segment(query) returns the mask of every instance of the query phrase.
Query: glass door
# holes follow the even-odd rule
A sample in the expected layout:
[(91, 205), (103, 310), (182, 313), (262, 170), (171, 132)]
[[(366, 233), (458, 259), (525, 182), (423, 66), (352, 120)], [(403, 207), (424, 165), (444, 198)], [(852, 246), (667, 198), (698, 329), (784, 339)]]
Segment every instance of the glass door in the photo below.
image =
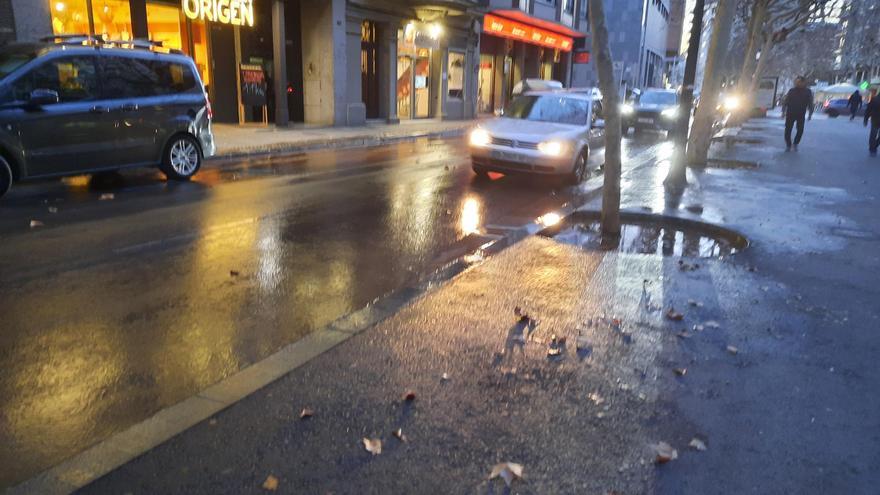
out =
[(397, 61), (397, 114), (400, 119), (408, 119), (412, 118), (413, 83), (412, 64), (412, 59), (408, 56), (398, 56)]
[(419, 48), (417, 54), (415, 61), (414, 82), (414, 96), (415, 118), (426, 118), (430, 116), (430, 72), (431, 50), (427, 48)]
[(493, 106), (494, 84), (494, 56), (483, 54), (480, 58), (479, 87), (478, 92), (478, 113), (492, 113), (494, 109)]

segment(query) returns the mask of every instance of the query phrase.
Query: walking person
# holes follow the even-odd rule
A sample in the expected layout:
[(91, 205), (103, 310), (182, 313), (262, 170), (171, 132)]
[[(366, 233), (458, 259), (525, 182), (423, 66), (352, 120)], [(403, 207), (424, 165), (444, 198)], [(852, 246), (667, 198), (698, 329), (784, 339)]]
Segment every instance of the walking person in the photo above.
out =
[(871, 95), (866, 107), (864, 119), (864, 125), (867, 126), (870, 117), (871, 125), (869, 136), (869, 151), (871, 156), (876, 156), (878, 147), (880, 144), (880, 98), (877, 98), (877, 89), (871, 89), (870, 94)]
[(796, 150), (803, 136), (806, 116), (808, 111), (810, 121), (814, 110), (813, 96), (812, 92), (806, 87), (806, 80), (800, 76), (795, 79), (795, 87), (790, 90), (786, 96), (783, 111), (786, 120), (785, 125), (785, 133), (786, 151), (790, 151), (792, 147), (791, 133), (795, 124), (797, 125), (797, 132), (794, 139), (794, 149)]
[(848, 102), (848, 106), (850, 111), (850, 120), (853, 121), (855, 117), (863, 102), (862, 96), (857, 89), (849, 98)]

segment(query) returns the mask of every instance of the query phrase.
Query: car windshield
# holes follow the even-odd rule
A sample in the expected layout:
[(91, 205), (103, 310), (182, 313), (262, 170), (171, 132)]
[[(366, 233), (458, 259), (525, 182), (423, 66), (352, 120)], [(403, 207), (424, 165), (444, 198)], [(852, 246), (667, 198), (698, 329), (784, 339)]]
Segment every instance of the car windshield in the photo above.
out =
[(30, 50), (0, 50), (0, 79), (1, 79), (36, 57), (36, 53)]
[(669, 92), (653, 91), (649, 91), (642, 94), (638, 102), (642, 104), (667, 105), (674, 105), (678, 102), (675, 93)]
[(525, 95), (515, 99), (504, 113), (504, 117), (508, 118), (535, 121), (559, 123), (573, 125), (585, 125), (587, 121), (588, 108), (587, 101), (583, 99), (552, 95)]

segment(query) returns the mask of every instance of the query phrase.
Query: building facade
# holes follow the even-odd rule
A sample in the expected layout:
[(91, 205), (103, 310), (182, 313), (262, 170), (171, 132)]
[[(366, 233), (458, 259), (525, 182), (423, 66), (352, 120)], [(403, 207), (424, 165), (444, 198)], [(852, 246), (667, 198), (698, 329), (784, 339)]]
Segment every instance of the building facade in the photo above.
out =
[[(136, 39), (159, 41), (166, 47), (182, 50), (193, 58), (209, 93), (217, 122), (250, 125), (296, 122), (318, 125), (357, 126), (372, 120), (391, 122), (414, 119), (467, 119), (504, 108), (517, 81), (528, 78), (556, 79), (566, 86), (586, 86), (589, 80), (587, 0), (0, 0), (0, 42), (38, 40), (47, 36), (86, 35), (123, 42)], [(656, 78), (653, 59), (648, 64), (649, 78)]]

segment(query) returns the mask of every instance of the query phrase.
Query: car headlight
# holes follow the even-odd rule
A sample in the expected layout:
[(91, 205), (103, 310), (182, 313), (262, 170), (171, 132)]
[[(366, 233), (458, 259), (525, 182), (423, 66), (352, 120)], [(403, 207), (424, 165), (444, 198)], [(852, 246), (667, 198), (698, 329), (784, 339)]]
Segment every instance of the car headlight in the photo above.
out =
[(565, 144), (560, 141), (546, 141), (538, 144), (538, 149), (542, 154), (556, 157), (561, 156), (565, 149)]
[(670, 119), (674, 119), (678, 117), (679, 113), (679, 111), (678, 107), (672, 107), (674, 108), (669, 108), (662, 111), (661, 114), (664, 118)]
[(621, 114), (624, 115), (628, 115), (633, 114), (635, 110), (633, 106), (629, 104), (622, 104), (620, 108)]
[(470, 135), (470, 144), (473, 146), (485, 146), (491, 143), (491, 136), (486, 130), (477, 128), (472, 131)]
[(740, 101), (739, 97), (735, 96), (729, 96), (725, 98), (723, 104), (725, 110), (730, 111), (736, 110), (740, 105)]

